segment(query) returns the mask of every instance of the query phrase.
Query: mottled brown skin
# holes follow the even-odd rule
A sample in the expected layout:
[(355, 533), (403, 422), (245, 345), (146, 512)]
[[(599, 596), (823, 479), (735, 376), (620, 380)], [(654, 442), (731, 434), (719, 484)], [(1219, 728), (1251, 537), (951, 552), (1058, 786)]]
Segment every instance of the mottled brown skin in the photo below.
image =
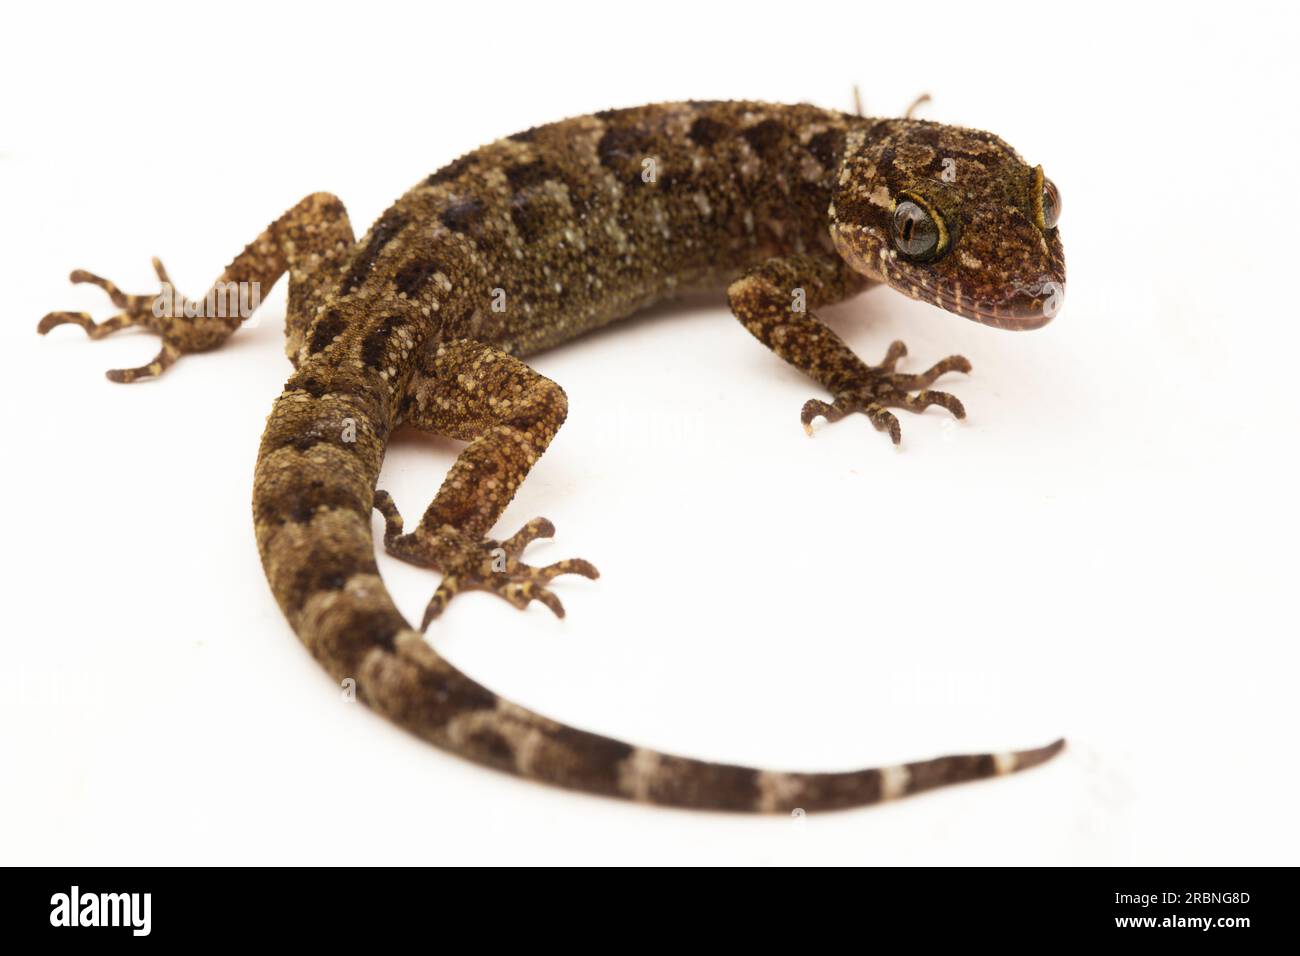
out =
[[(965, 358), (950, 356), (919, 375), (895, 370), (906, 349), (896, 341), (878, 366), (864, 363), (810, 311), (878, 282), (988, 324), (1029, 328), (1049, 318), (1044, 286), (1065, 283), (1059, 235), (1043, 220), (1041, 169), (1030, 169), (1003, 141), (984, 133), (914, 120), (874, 120), (818, 108), (741, 102), (690, 102), (604, 112), (527, 130), (478, 149), (431, 175), (400, 199), (355, 243), (343, 204), (328, 194), (311, 195), (275, 222), (227, 267), (217, 283), (258, 282), (264, 290), (288, 272), (287, 351), (296, 368), (270, 414), (255, 470), (253, 506), (259, 552), (273, 593), (298, 636), (336, 680), (355, 679), (358, 695), (378, 711), (431, 742), (484, 764), (583, 791), (687, 807), (778, 812), (842, 808), (1032, 766), (1060, 751), (1063, 741), (1029, 751), (954, 757), (847, 773), (778, 773), (667, 756), (558, 724), (500, 698), (453, 668), (397, 612), (377, 573), (369, 514), (377, 507), (386, 519), (385, 547), (399, 558), (443, 572), (421, 630), (463, 589), (489, 589), (522, 609), (535, 599), (564, 614), (549, 584), (560, 574), (598, 575), (591, 563), (575, 559), (536, 569), (520, 560), (526, 544), (555, 530), (539, 518), (502, 542), (486, 537), (568, 414), (564, 391), (519, 360), (689, 289), (727, 287), (732, 312), (757, 339), (827, 388), (833, 401), (810, 400), (802, 410), (803, 425), (860, 411), (897, 443), (900, 426), (889, 408), (920, 411), (933, 403), (963, 417), (957, 398), (928, 388), (945, 371), (970, 371)], [(182, 354), (214, 348), (236, 329), (240, 318), (156, 318), (152, 296), (126, 296), (102, 279), (77, 271), (72, 280), (96, 282), (109, 292), (122, 314), (97, 325), (85, 314), (51, 313), (38, 330), (75, 322), (96, 338), (134, 324), (160, 334), (164, 349), (150, 366), (108, 373), (123, 383), (160, 374)], [(392, 498), (375, 487), (389, 434), (401, 423), (469, 442), (416, 527), (407, 534)], [(899, 193), (927, 204), (948, 227), (944, 256), (911, 262), (891, 245), (890, 221)]]

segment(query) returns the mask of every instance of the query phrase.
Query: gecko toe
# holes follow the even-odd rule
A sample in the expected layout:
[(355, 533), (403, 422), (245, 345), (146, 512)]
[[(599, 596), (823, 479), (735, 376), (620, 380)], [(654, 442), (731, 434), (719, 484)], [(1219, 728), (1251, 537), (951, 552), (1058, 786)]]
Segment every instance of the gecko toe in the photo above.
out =
[(813, 436), (812, 422), (818, 417), (822, 417), (829, 423), (837, 421), (844, 417), (849, 410), (839, 404), (830, 404), (818, 399), (811, 399), (806, 402), (801, 411), (801, 422), (808, 436)]
[(525, 610), (531, 601), (535, 600), (545, 605), (559, 618), (564, 618), (566, 612), (560, 600), (549, 589), (533, 580), (508, 582), (495, 591), (519, 610)]
[(575, 574), (593, 580), (600, 578), (600, 573), (594, 565), (583, 559), (566, 559), (536, 570), (541, 579), (548, 582), (558, 576), (566, 574)]
[(896, 417), (891, 413), (876, 403), (872, 403), (863, 410), (877, 431), (884, 432), (888, 434), (893, 444), (898, 445), (901, 441), (901, 427)]
[(867, 368), (858, 382), (847, 385), (837, 392), (831, 404), (815, 398), (806, 402), (801, 413), (802, 424), (809, 435), (813, 434), (812, 421), (821, 416), (830, 424), (852, 413), (863, 413), (878, 431), (887, 434), (894, 445), (901, 443), (901, 428), (896, 416), (886, 408), (899, 408), (918, 414), (933, 405), (945, 408), (957, 419), (965, 418), (966, 412), (961, 401), (949, 393), (927, 388), (935, 379), (949, 372), (970, 372), (970, 361), (959, 355), (950, 356), (936, 363), (924, 372), (917, 374), (900, 373), (895, 370), (899, 361), (908, 354), (904, 342), (895, 341), (890, 346), (881, 364)]
[(539, 517), (531, 520), (513, 536), (502, 542), (502, 546), (508, 555), (518, 557), (528, 545), (534, 540), (553, 537), (555, 533), (555, 526), (547, 519)]
[(69, 277), (73, 284), (90, 284), (102, 289), (121, 312), (102, 322), (95, 322), (87, 312), (50, 312), (39, 321), (36, 331), (43, 335), (62, 324), (77, 324), (93, 339), (99, 339), (125, 328), (139, 327), (159, 335), (163, 341), (162, 349), (150, 362), (136, 368), (112, 369), (105, 374), (108, 380), (119, 383), (129, 383), (159, 376), (183, 354), (211, 349), (218, 345), (234, 331), (244, 316), (230, 316), (218, 309), (215, 318), (178, 295), (163, 264), (155, 257), (151, 262), (162, 287), (157, 294), (138, 295), (125, 293), (112, 281), (85, 270), (73, 270)]
[(157, 377), (175, 362), (180, 355), (180, 350), (165, 341), (163, 347), (150, 363), (135, 368), (121, 369), (110, 369), (105, 374), (109, 380), (118, 383), (128, 383), (140, 380)]
[(887, 406), (901, 408), (918, 414), (931, 406), (938, 406), (947, 410), (958, 420), (966, 417), (964, 406), (960, 400), (950, 393), (934, 390), (923, 390), (913, 395), (905, 393), (895, 393), (882, 396), (881, 403)]
[(408, 563), (442, 572), (443, 579), (425, 609), (421, 626), (422, 631), (443, 612), (454, 596), (464, 591), (479, 590), (492, 592), (522, 611), (534, 600), (546, 606), (558, 617), (565, 617), (564, 606), (548, 586), (558, 576), (571, 574), (596, 580), (600, 573), (591, 562), (578, 558), (565, 559), (542, 567), (533, 567), (518, 558), (531, 541), (555, 535), (554, 525), (546, 518), (535, 518), (508, 539), (501, 541), (473, 536), (448, 525), (433, 529), (420, 525), (407, 535), (402, 533), (402, 518), (389, 494), (381, 490), (374, 493), (374, 506), (386, 519), (384, 545), (388, 553)]
[(445, 576), (428, 603), (423, 616), (420, 628), (421, 632), (426, 631), (432, 622), (441, 615), (450, 601), (460, 590), (459, 578), (450, 574)]
[(904, 342), (900, 340), (894, 340), (890, 345), (885, 356), (876, 368), (886, 371), (892, 372), (896, 366), (899, 360), (907, 355), (907, 348)]
[(89, 334), (93, 334), (95, 324), (89, 313), (59, 312), (49, 312), (39, 322), (37, 328), (38, 334), (45, 335), (54, 328), (64, 324), (75, 324), (79, 326)]

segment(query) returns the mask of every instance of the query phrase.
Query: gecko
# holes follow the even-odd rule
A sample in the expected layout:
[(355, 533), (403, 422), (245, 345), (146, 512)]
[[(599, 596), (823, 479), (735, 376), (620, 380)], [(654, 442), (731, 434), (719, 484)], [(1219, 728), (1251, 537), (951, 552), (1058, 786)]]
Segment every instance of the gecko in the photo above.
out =
[[(1040, 765), (1062, 750), (1065, 740), (1026, 750), (957, 755), (847, 772), (788, 772), (731, 765), (666, 754), (558, 723), (499, 696), (459, 671), (426, 640), (425, 631), (461, 591), (487, 590), (523, 610), (535, 601), (564, 616), (553, 582), (562, 575), (599, 576), (594, 564), (576, 557), (537, 568), (522, 559), (529, 542), (554, 535), (552, 522), (537, 517), (505, 539), (489, 534), (567, 416), (567, 394), (523, 359), (690, 290), (724, 291), (732, 313), (750, 335), (826, 389), (800, 409), (803, 428), (860, 414), (898, 445), (902, 432), (893, 408), (916, 413), (934, 405), (961, 419), (966, 413), (957, 397), (930, 387), (944, 373), (971, 371), (964, 356), (948, 356), (919, 373), (899, 370), (907, 348), (896, 340), (876, 365), (862, 360), (814, 312), (878, 284), (992, 327), (1022, 331), (1044, 325), (1058, 311), (1065, 281), (1058, 188), (995, 134), (913, 118), (875, 118), (819, 107), (739, 101), (688, 101), (609, 110), (524, 130), (469, 152), (415, 184), (357, 240), (343, 202), (330, 193), (312, 193), (275, 220), (225, 268), (212, 289), (267, 289), (287, 273), (286, 353), (295, 368), (269, 414), (254, 470), (252, 509), (260, 558), (273, 595), (295, 633), (332, 678), (391, 721), (439, 747), (495, 769), (590, 793), (687, 808), (785, 813), (853, 807)], [(152, 260), (163, 291), (135, 296), (91, 272), (73, 271), (71, 281), (100, 286), (121, 312), (99, 323), (86, 313), (52, 312), (39, 321), (38, 332), (75, 323), (94, 340), (132, 326), (159, 335), (162, 349), (148, 365), (106, 373), (116, 383), (159, 377), (182, 356), (218, 348), (248, 316), (176, 293), (160, 261)], [(388, 438), (400, 424), (466, 442), (418, 524), (409, 529), (390, 494), (376, 488)], [(391, 556), (442, 574), (417, 629), (397, 610), (378, 573), (370, 516), (377, 509), (384, 521), (383, 546)]]

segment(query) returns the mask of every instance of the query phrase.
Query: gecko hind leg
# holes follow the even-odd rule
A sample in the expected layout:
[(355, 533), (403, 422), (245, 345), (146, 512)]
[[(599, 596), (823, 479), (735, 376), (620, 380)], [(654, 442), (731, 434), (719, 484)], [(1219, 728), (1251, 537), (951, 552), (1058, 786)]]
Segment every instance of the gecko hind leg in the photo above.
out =
[(575, 574), (594, 579), (600, 574), (589, 561), (571, 558), (537, 568), (521, 561), (522, 552), (532, 541), (553, 536), (555, 527), (546, 518), (535, 518), (505, 541), (486, 537), (566, 417), (567, 400), (561, 387), (504, 352), (468, 339), (434, 345), (408, 386), (402, 412), (403, 422), (468, 442), (415, 530), (405, 534), (403, 521), (390, 495), (377, 490), (374, 503), (385, 519), (384, 549), (399, 559), (442, 572), (444, 578), (427, 605), (420, 629), (424, 630), (457, 594), (469, 590), (487, 590), (523, 610), (535, 599), (561, 618), (565, 609), (548, 584), (562, 574)]
[(892, 343), (880, 365), (867, 365), (830, 329), (809, 310), (844, 299), (862, 288), (864, 283), (845, 263), (813, 256), (795, 256), (769, 260), (733, 282), (727, 291), (731, 309), (747, 330), (782, 358), (824, 385), (833, 395), (832, 403), (812, 398), (801, 409), (801, 423), (811, 436), (813, 420), (820, 416), (833, 423), (856, 411), (865, 414), (877, 430), (888, 433), (894, 444), (901, 442), (901, 427), (889, 407), (918, 413), (933, 405), (945, 408), (958, 419), (966, 417), (962, 403), (949, 393), (928, 389), (938, 377), (948, 372), (970, 372), (970, 363), (962, 356), (949, 356), (918, 375), (898, 372), (897, 363), (908, 353), (902, 341)]
[(289, 303), (286, 318), (286, 352), (296, 364), (319, 301), (335, 286), (354, 241), (351, 225), (342, 203), (329, 193), (316, 193), (305, 198), (275, 221), (231, 262), (201, 300), (189, 300), (177, 293), (164, 267), (156, 257), (152, 263), (162, 287), (158, 294), (134, 295), (122, 292), (113, 282), (81, 269), (71, 272), (71, 282), (93, 284), (104, 290), (120, 313), (98, 324), (85, 312), (50, 312), (40, 320), (36, 330), (43, 335), (63, 324), (79, 325), (94, 340), (129, 327), (139, 327), (158, 335), (164, 341), (161, 350), (150, 363), (134, 368), (107, 371), (110, 381), (126, 383), (158, 376), (184, 354), (208, 351), (221, 345), (258, 307), (262, 295), (286, 272), (290, 273)]

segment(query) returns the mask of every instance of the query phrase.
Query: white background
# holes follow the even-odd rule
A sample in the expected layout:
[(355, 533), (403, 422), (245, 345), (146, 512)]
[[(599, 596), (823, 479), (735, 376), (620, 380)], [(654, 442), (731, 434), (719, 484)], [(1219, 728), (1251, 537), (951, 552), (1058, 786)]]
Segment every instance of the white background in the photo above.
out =
[[(1296, 863), (1296, 359), (1295, 14), (1254, 5), (1102, 8), (1065, 16), (1054, 5), (798, 4), (607, 4), (566, 11), (555, 4), (314, 4), (296, 14), (273, 4), (27, 7), (9, 13), (0, 65), (0, 269), (3, 276), (4, 693), (0, 695), (0, 860), (25, 863), (732, 862), (1155, 864)], [(991, 330), (879, 289), (825, 315), (868, 361), (904, 337), (915, 369), (954, 351), (971, 358), (975, 374), (944, 381), (968, 407), (968, 421), (901, 414), (904, 443), (897, 451), (859, 415), (805, 438), (797, 412), (820, 389), (756, 344), (715, 298), (620, 324), (534, 361), (569, 392), (570, 419), (497, 528), (504, 535), (539, 513), (556, 521), (558, 538), (529, 552), (539, 563), (573, 554), (594, 560), (604, 577), (558, 582), (567, 620), (478, 593), (458, 598), (429, 637), (454, 663), (497, 692), (571, 724), (676, 753), (788, 769), (846, 769), (955, 752), (1010, 749), (1068, 736), (1068, 753), (1041, 770), (869, 809), (795, 820), (657, 810), (524, 783), (438, 752), (341, 697), (281, 619), (257, 563), (248, 498), (260, 427), (290, 368), (282, 353), (283, 287), (268, 299), (259, 323), (213, 355), (185, 357), (157, 383), (115, 386), (101, 372), (150, 360), (157, 340), (133, 331), (96, 343), (70, 327), (38, 339), (34, 323), (51, 308), (113, 312), (97, 289), (67, 285), (68, 270), (87, 267), (138, 293), (155, 288), (148, 256), (161, 255), (182, 290), (198, 293), (270, 219), (314, 189), (338, 193), (360, 231), (416, 180), (477, 144), (534, 124), (617, 105), (686, 98), (755, 98), (848, 108), (857, 82), (870, 113), (896, 114), (923, 90), (936, 97), (921, 116), (997, 131), (1061, 186), (1069, 279), (1066, 308), (1050, 327), (1024, 335)], [(416, 434), (395, 442), (381, 480), (413, 521), (461, 446)], [(381, 556), (381, 569), (406, 616), (418, 619), (437, 577)]]

